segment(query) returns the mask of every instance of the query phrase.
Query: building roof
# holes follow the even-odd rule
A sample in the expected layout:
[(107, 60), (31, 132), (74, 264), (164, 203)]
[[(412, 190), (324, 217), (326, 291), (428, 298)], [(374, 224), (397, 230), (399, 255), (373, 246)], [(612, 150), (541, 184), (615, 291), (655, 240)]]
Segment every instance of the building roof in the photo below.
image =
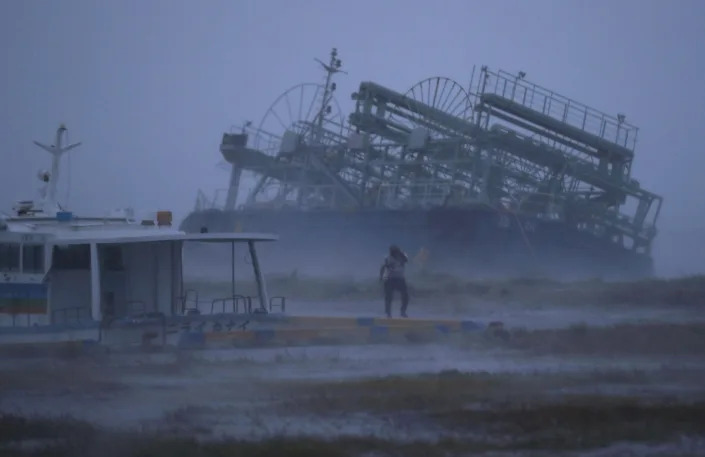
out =
[(262, 233), (223, 232), (203, 233), (187, 233), (167, 227), (142, 227), (138, 225), (131, 226), (121, 225), (113, 227), (104, 224), (92, 227), (82, 227), (78, 226), (58, 228), (54, 226), (39, 227), (34, 230), (29, 230), (24, 227), (7, 227), (11, 230), (0, 230), (0, 239), (12, 242), (48, 243), (53, 244), (92, 244), (144, 243), (165, 241), (220, 242), (275, 241), (279, 238), (276, 234)]
[(166, 241), (183, 241), (220, 243), (227, 242), (268, 241), (275, 241), (279, 239), (278, 235), (263, 233), (242, 233), (238, 232), (228, 233), (191, 233), (175, 232), (159, 233), (159, 231), (126, 231), (122, 230), (110, 231), (105, 230), (88, 233), (74, 232), (57, 233), (47, 241), (56, 244), (111, 244), (142, 243)]

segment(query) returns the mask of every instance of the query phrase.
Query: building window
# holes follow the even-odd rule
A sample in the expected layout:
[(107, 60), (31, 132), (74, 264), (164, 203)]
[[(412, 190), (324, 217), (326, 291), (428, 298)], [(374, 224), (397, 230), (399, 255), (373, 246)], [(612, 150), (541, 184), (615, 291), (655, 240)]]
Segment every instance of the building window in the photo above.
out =
[(18, 272), (20, 267), (20, 244), (15, 244), (5, 243), (0, 245), (0, 271), (7, 272)]
[(25, 244), (22, 248), (23, 269), (23, 273), (44, 273), (44, 245), (29, 245)]
[(54, 269), (61, 270), (90, 270), (90, 247), (87, 243), (82, 245), (55, 246), (53, 252), (53, 259), (52, 264)]

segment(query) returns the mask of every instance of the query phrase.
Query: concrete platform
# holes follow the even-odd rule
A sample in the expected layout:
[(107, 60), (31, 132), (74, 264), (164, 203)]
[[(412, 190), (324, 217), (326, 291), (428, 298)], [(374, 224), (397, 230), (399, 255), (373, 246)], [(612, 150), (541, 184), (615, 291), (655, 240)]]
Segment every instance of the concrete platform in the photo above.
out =
[(471, 320), (379, 318), (375, 317), (293, 316), (280, 314), (264, 315), (211, 315), (191, 318), (181, 317), (175, 320), (165, 319), (138, 324), (120, 325), (99, 330), (91, 326), (81, 329), (54, 329), (50, 332), (27, 330), (6, 335), (0, 342), (0, 354), (17, 355), (57, 351), (74, 354), (89, 349), (124, 350), (197, 349), (245, 347), (348, 345), (358, 345), (382, 343), (396, 343), (401, 344), (445, 341), (489, 332), (493, 334), (503, 330), (502, 324), (497, 322), (486, 324)]
[(179, 335), (177, 347), (236, 347), (324, 345), (391, 343), (427, 342), (440, 341), (465, 335), (481, 333), (503, 327), (500, 323), (485, 324), (475, 321), (457, 321), (445, 319), (398, 319), (358, 317), (301, 316), (288, 316), (273, 322), (258, 321), (251, 328), (226, 331), (221, 328), (217, 331), (207, 330), (200, 332), (185, 332)]

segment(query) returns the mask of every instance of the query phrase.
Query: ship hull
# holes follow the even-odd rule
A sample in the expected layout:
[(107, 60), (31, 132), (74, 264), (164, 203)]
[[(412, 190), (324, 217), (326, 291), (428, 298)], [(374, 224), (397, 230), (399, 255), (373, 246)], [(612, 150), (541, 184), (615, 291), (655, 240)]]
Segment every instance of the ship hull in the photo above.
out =
[(191, 213), (182, 221), (181, 230), (195, 232), (205, 229), (212, 231), (271, 232), (279, 235), (281, 241), (260, 249), (267, 271), (279, 273), (296, 272), (313, 275), (336, 275), (375, 276), (390, 244), (398, 244), (415, 260), (412, 268), (424, 268), (433, 272), (475, 278), (516, 278), (537, 277), (565, 280), (594, 278), (611, 279), (636, 279), (652, 276), (653, 264), (649, 256), (630, 251), (598, 237), (569, 227), (559, 222), (520, 218), (486, 208), (455, 209), (438, 208), (429, 210), (382, 210), (344, 211), (247, 210), (233, 211), (205, 210)]

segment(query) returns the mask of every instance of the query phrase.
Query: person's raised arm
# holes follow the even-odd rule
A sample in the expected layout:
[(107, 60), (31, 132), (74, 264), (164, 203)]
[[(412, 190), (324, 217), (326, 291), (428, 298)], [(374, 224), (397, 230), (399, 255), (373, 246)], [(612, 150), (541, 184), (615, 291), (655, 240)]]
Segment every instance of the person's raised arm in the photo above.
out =
[(405, 263), (408, 263), (409, 260), (407, 254), (404, 252), (400, 250), (399, 252), (401, 260)]

